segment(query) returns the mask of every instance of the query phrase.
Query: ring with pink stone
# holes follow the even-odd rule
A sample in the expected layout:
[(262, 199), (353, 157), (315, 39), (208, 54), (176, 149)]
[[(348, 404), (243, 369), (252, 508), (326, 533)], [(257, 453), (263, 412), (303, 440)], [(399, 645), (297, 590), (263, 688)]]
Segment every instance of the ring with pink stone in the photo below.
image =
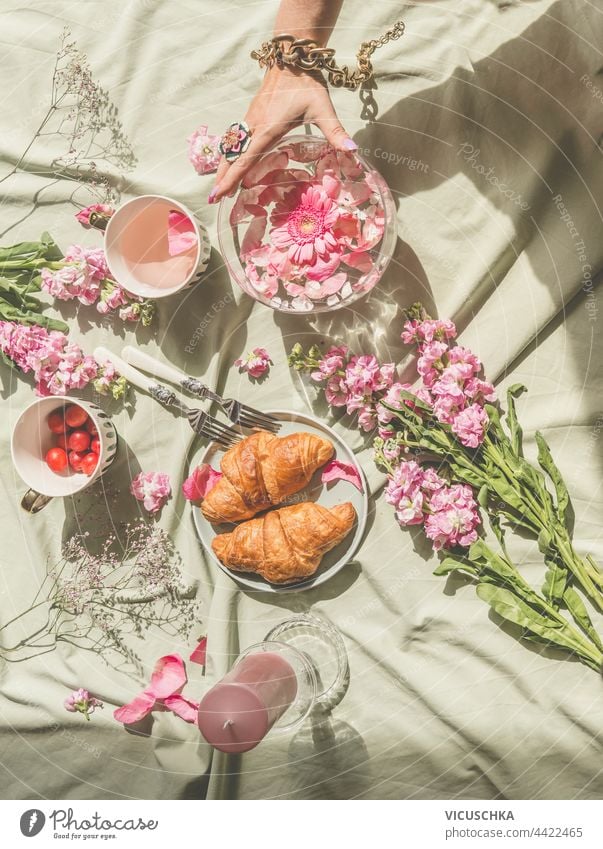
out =
[(227, 128), (220, 141), (218, 147), (219, 152), (229, 161), (234, 161), (246, 151), (251, 141), (252, 132), (248, 125), (244, 122), (234, 122)]

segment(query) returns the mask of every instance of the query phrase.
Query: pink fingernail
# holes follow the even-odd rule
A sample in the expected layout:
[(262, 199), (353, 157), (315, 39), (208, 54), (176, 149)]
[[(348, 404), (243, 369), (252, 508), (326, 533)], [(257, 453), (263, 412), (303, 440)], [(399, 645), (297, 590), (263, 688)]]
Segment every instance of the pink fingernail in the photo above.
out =
[(350, 138), (348, 138), (344, 140), (343, 145), (345, 149), (350, 151), (354, 151), (358, 149), (358, 146), (354, 140)]
[(219, 184), (216, 184), (212, 190), (211, 191), (208, 197), (208, 203), (213, 205), (215, 197), (219, 190)]

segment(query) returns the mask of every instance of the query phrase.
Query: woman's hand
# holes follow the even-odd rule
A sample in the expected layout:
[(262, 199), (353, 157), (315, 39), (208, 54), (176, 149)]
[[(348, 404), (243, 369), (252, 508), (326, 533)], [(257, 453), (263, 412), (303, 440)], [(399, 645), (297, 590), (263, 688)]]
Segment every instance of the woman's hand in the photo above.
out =
[(256, 160), (290, 130), (305, 123), (314, 123), (334, 148), (348, 151), (357, 149), (357, 145), (349, 136), (337, 117), (323, 76), (318, 72), (309, 72), (293, 68), (273, 66), (266, 73), (261, 86), (250, 105), (244, 120), (253, 132), (248, 150), (230, 164), (223, 158), (217, 170), (216, 182), (208, 198), (209, 203), (214, 203), (224, 196), (233, 193), (245, 173)]

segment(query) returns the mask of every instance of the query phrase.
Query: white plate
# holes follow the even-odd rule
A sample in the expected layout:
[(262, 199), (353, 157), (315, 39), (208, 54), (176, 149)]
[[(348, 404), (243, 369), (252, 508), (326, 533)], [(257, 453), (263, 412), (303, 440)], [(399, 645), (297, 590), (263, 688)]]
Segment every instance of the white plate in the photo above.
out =
[[(233, 571), (225, 567), (212, 551), (211, 542), (217, 534), (232, 530), (233, 525), (213, 525), (205, 519), (200, 509), (192, 504), (195, 526), (201, 542), (214, 562), (228, 575), (247, 588), (258, 591), (280, 593), (304, 590), (320, 585), (335, 575), (351, 560), (359, 546), (366, 526), (368, 507), (367, 485), (363, 472), (353, 453), (331, 428), (310, 415), (280, 410), (265, 411), (278, 418), (282, 425), (279, 436), (300, 431), (304, 431), (326, 437), (332, 442), (335, 449), (334, 459), (354, 466), (359, 473), (363, 488), (362, 492), (349, 482), (341, 480), (331, 484), (322, 484), (320, 479), (322, 469), (318, 470), (306, 488), (291, 497), (290, 502), (314, 501), (328, 508), (347, 501), (351, 502), (356, 509), (357, 517), (356, 525), (341, 543), (325, 555), (317, 571), (311, 578), (295, 583), (284, 585), (271, 584), (260, 575)], [(198, 463), (209, 463), (217, 470), (224, 449), (212, 443), (203, 453)]]

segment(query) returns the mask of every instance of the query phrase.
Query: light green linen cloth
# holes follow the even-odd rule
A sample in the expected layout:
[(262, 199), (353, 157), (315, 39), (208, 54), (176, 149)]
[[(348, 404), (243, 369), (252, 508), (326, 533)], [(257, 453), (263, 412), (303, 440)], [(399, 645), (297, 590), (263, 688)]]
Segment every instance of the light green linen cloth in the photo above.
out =
[[(329, 339), (401, 363), (408, 354), (399, 341), (403, 308), (419, 298), (436, 314), (454, 319), (501, 389), (522, 380), (530, 389), (519, 405), (530, 456), (536, 427), (545, 433), (572, 493), (576, 516), (576, 547), (601, 559), (601, 447), (603, 443), (601, 294), (583, 277), (601, 270), (602, 133), (600, 56), (603, 28), (596, 6), (577, 2), (396, 4), (347, 2), (332, 43), (350, 63), (360, 40), (378, 35), (401, 16), (407, 23), (406, 35), (375, 54), (377, 114), (350, 92), (333, 93), (340, 117), (369, 160), (384, 174), (396, 198), (399, 234), (395, 257), (376, 291), (353, 308), (317, 318), (280, 316), (244, 297), (231, 281), (217, 250), (216, 209), (204, 203), (213, 179), (196, 177), (187, 161), (185, 137), (202, 122), (216, 132), (243, 115), (261, 77), (246, 55), (270, 31), (277, 3), (141, 2), (21, 2), (17, 10), (0, 9), (4, 101), (0, 161), (8, 173), (44, 114), (58, 34), (68, 23), (116, 105), (139, 162), (122, 186), (124, 197), (149, 192), (171, 195), (197, 211), (210, 230), (214, 249), (210, 269), (198, 287), (163, 302), (149, 331), (95, 319), (93, 310), (64, 307), (76, 338), (87, 349), (137, 344), (257, 407), (283, 406), (331, 418), (316, 393), (285, 365), (291, 344)], [(214, 755), (194, 728), (169, 713), (155, 712), (149, 736), (129, 735), (110, 714), (140, 690), (139, 682), (70, 645), (23, 664), (2, 664), (0, 690), (0, 795), (5, 798), (600, 798), (603, 684), (591, 671), (556, 654), (525, 647), (493, 620), (471, 586), (432, 576), (437, 560), (420, 534), (401, 530), (380, 494), (383, 480), (374, 468), (367, 444), (345, 419), (334, 426), (358, 453), (373, 493), (368, 530), (356, 559), (326, 586), (282, 597), (244, 592), (204, 557), (179, 485), (196, 450), (188, 424), (136, 392), (129, 406), (109, 403), (120, 437), (119, 455), (104, 481), (74, 504), (55, 501), (37, 516), (26, 516), (17, 505), (24, 487), (12, 469), (8, 450), (11, 425), (33, 396), (31, 382), (3, 368), (1, 622), (5, 622), (26, 605), (42, 575), (44, 562), (75, 529), (82, 511), (123, 521), (138, 516), (138, 505), (126, 490), (138, 470), (169, 472), (175, 492), (160, 519), (182, 554), (187, 580), (197, 581), (202, 617), (186, 646), (151, 633), (139, 649), (150, 668), (158, 656), (176, 651), (186, 658), (201, 633), (209, 634), (207, 674), (191, 663), (185, 694), (196, 699), (224, 673), (239, 649), (259, 640), (290, 612), (316, 611), (341, 629), (349, 655), (352, 682), (330, 719), (293, 737), (272, 736), (240, 759)], [(48, 228), (63, 248), (76, 240), (99, 245), (100, 235), (79, 230), (69, 200), (73, 184), (60, 182), (44, 189), (32, 211), (31, 197), (49, 181), (28, 172), (1, 183), (3, 244), (36, 237)], [(232, 367), (234, 359), (255, 345), (267, 346), (274, 362), (269, 380), (256, 387)], [(66, 693), (83, 685), (106, 703), (89, 724), (61, 707)], [(514, 540), (513, 555), (538, 580), (541, 556), (532, 540)], [(32, 171), (50, 162), (56, 142), (32, 149)], [(582, 260), (559, 203), (568, 210), (588, 255)]]

